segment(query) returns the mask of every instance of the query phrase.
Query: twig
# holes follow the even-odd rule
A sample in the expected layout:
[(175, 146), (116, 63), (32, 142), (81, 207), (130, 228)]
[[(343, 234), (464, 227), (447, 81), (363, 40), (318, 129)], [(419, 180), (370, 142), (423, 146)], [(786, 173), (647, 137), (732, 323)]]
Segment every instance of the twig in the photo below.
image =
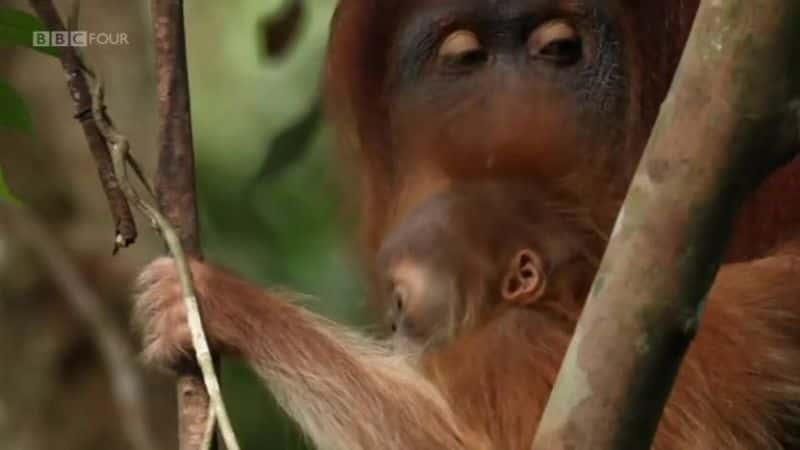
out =
[(59, 243), (43, 225), (40, 220), (22, 205), (14, 205), (3, 208), (10, 214), (4, 214), (14, 233), (30, 248), (46, 266), (52, 277), (65, 295), (66, 302), (88, 326), (95, 344), (99, 350), (110, 377), (113, 397), (119, 411), (121, 427), (132, 449), (139, 450), (152, 450), (156, 448), (152, 431), (148, 423), (146, 409), (142, 400), (144, 396), (143, 384), (138, 371), (134, 364), (135, 353), (120, 327), (110, 315), (101, 299), (79, 272)]
[(800, 67), (794, 62), (800, 48), (800, 3), (795, 0), (729, 1), (703, 0), (672, 89), (665, 102), (634, 180), (568, 351), (533, 444), (533, 450), (567, 449), (626, 450), (649, 450), (683, 358), (700, 324), (704, 301), (722, 259), (735, 215), (743, 200), (772, 171), (798, 154), (797, 111), (789, 102), (800, 95)]
[[(74, 103), (76, 112), (75, 117), (81, 124), (97, 168), (98, 174), (109, 205), (115, 227), (114, 248), (114, 254), (121, 248), (127, 247), (135, 242), (137, 235), (136, 225), (128, 203), (123, 193), (120, 189), (113, 170), (113, 164), (106, 144), (91, 113), (92, 100), (88, 85), (85, 77), (83, 64), (75, 49), (71, 47), (59, 47), (59, 58), (67, 75), (69, 92)], [(48, 29), (54, 31), (65, 31), (63, 22), (51, 0), (30, 0), (31, 5)]]
[[(159, 78), (160, 143), (159, 170), (156, 178), (158, 201), (169, 219), (151, 214), (158, 209), (151, 207), (145, 209), (156, 223), (163, 218), (167, 225), (174, 224), (178, 229), (160, 227), (178, 263), (186, 270), (185, 256), (175, 250), (173, 238), (195, 258), (201, 258), (194, 174), (194, 155), (192, 139), (182, 2), (178, 0), (154, 0), (153, 11)], [(133, 243), (138, 235), (128, 202), (135, 192), (128, 182), (120, 180), (127, 174), (118, 170), (130, 165), (149, 192), (153, 193), (137, 162), (128, 152), (127, 139), (115, 132), (101, 102), (94, 102), (86, 78), (92, 74), (72, 47), (63, 47), (59, 56), (68, 76), (68, 85), (77, 110), (76, 117), (81, 121), (91, 150), (96, 160), (101, 181), (107, 196), (116, 228), (114, 252)], [(214, 373), (213, 358), (204, 339), (199, 344), (194, 340), (203, 374), (197, 367), (189, 366), (184, 369), (178, 381), (179, 413), (179, 437), (181, 450), (196, 450), (200, 445), (208, 449), (213, 443), (213, 428), (215, 416), (219, 417), (223, 435), (230, 450), (238, 450), (236, 442), (221, 400), (217, 402), (209, 399), (209, 395), (219, 397), (219, 384)], [(55, 32), (65, 29), (57, 11), (50, 0), (29, 0), (47, 27)], [(185, 291), (192, 330), (202, 329), (193, 292), (190, 288)], [(126, 150), (109, 153), (109, 145)], [(205, 357), (211, 362), (210, 369), (202, 366)], [(147, 205), (136, 196), (137, 206)], [(117, 153), (121, 154), (122, 161), (114, 161)]]
[[(128, 198), (145, 216), (149, 218), (161, 233), (175, 261), (181, 284), (195, 353), (210, 400), (210, 405), (213, 409), (213, 415), (208, 414), (208, 421), (215, 415), (218, 419), (219, 427), (227, 448), (231, 450), (240, 450), (222, 397), (219, 383), (214, 368), (214, 363), (204, 330), (186, 253), (180, 238), (168, 219), (155, 207), (141, 199), (128, 178), (127, 169), (130, 162), (129, 143), (126, 137), (118, 132), (111, 124), (106, 121), (104, 115), (102, 83), (97, 79), (93, 91), (93, 114), (102, 134), (110, 146), (115, 171), (123, 191)], [(205, 431), (210, 427), (206, 426), (203, 430), (204, 439), (203, 448), (211, 444), (212, 434)], [(141, 180), (145, 185), (147, 180)]]

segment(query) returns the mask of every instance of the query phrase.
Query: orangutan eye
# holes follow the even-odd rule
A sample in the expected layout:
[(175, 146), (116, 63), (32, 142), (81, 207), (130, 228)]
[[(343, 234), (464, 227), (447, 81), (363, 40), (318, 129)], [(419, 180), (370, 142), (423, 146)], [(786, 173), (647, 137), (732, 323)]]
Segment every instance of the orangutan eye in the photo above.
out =
[(527, 46), (529, 55), (535, 58), (553, 62), (560, 65), (568, 65), (573, 64), (580, 60), (582, 53), (582, 45), (580, 37), (574, 27), (562, 20), (554, 20), (541, 25), (532, 32), (528, 39)]
[(477, 35), (471, 31), (467, 30), (456, 30), (446, 37), (439, 48), (437, 57), (439, 62), (452, 65), (469, 66), (480, 64), (486, 61), (488, 57), (486, 50), (480, 42)]

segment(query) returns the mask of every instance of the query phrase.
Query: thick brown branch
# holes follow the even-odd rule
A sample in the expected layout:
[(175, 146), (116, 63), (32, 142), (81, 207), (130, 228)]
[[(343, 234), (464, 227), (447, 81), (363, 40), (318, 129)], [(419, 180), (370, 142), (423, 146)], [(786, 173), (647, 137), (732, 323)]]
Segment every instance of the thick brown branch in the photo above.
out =
[[(114, 249), (115, 253), (120, 247), (126, 247), (134, 243), (137, 237), (137, 229), (128, 202), (119, 187), (118, 182), (114, 174), (111, 157), (105, 141), (101, 135), (91, 113), (92, 100), (90, 91), (84, 73), (84, 67), (74, 48), (70, 47), (60, 47), (59, 59), (67, 75), (69, 92), (74, 103), (76, 112), (75, 116), (80, 122), (96, 164), (101, 183), (109, 204), (115, 227), (115, 240)], [(55, 31), (61, 31), (65, 30), (64, 24), (51, 0), (30, 0), (31, 5), (48, 29)]]
[(800, 45), (800, 3), (794, 0), (726, 1), (707, 0), (702, 3), (687, 49), (626, 201), (533, 446), (535, 450), (579, 449), (596, 450), (625, 449), (649, 449), (681, 362), (700, 322), (703, 300), (714, 278), (730, 233), (732, 219), (743, 198), (776, 167), (792, 158), (797, 150), (797, 115), (790, 101), (800, 96), (797, 57)]

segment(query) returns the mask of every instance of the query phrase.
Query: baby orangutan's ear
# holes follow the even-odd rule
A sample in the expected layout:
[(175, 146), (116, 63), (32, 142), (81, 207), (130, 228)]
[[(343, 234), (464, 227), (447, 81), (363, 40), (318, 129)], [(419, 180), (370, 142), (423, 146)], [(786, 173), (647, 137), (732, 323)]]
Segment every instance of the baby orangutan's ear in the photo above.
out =
[(523, 249), (514, 256), (502, 281), (502, 297), (504, 301), (524, 306), (531, 305), (540, 299), (546, 291), (547, 283), (544, 264), (539, 254), (529, 249)]

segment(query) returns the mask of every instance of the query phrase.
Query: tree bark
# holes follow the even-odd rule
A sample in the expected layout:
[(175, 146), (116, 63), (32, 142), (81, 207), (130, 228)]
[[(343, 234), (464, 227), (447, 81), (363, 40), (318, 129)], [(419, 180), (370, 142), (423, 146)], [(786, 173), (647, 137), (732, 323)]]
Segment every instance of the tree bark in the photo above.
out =
[(796, 57), (800, 52), (800, 2), (793, 0), (703, 0), (670, 94), (664, 105), (629, 192), (559, 376), (532, 448), (536, 450), (579, 449), (594, 450), (649, 449), (684, 355), (700, 323), (703, 300), (714, 280), (730, 234), (733, 218), (743, 200), (769, 173), (791, 159), (798, 148), (798, 114), (791, 100), (799, 96), (800, 72)]

